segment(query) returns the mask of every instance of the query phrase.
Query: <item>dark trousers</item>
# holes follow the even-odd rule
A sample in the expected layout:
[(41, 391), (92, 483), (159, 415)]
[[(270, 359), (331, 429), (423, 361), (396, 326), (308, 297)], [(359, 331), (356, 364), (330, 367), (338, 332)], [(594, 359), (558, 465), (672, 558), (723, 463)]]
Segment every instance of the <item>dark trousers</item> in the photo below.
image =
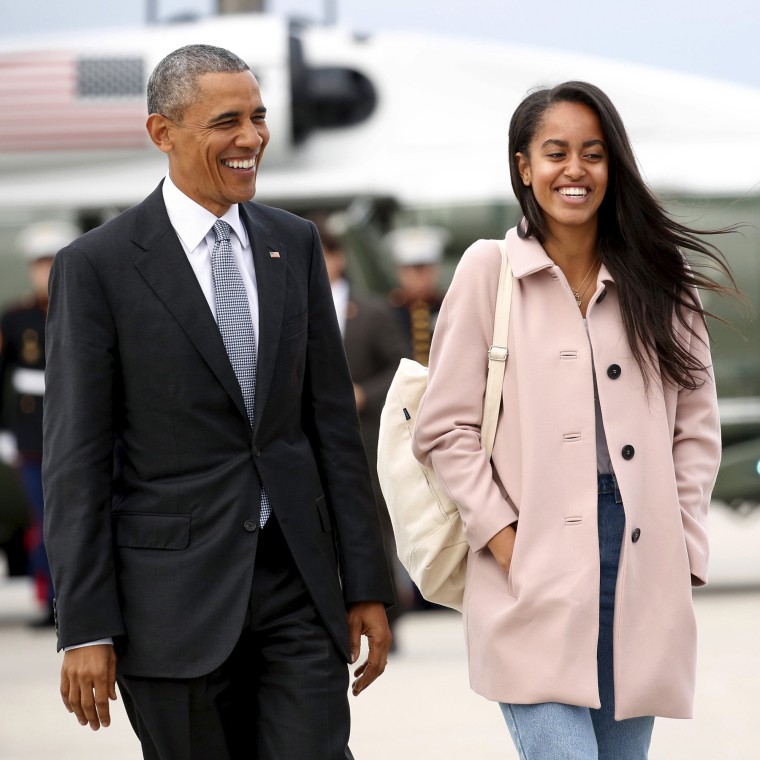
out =
[(347, 694), (348, 666), (319, 619), (273, 514), (259, 536), (252, 591), (246, 623), (239, 642), (229, 658), (216, 671), (196, 679), (148, 679), (119, 675), (118, 683), (130, 721), (141, 742), (144, 760), (352, 760), (348, 745), (350, 722)]
[(19, 470), (24, 491), (31, 509), (32, 522), (27, 534), (27, 539), (30, 573), (34, 580), (38, 598), (46, 604), (48, 609), (52, 611), (54, 595), (51, 574), (43, 538), (44, 502), (42, 483), (42, 470), (41, 461), (24, 459), (20, 465)]

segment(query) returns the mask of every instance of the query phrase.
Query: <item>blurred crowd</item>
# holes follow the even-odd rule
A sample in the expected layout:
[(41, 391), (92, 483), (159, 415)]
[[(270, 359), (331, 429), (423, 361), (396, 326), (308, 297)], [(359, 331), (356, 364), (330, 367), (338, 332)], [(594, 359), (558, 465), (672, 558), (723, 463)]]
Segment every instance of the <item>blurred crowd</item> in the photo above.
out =
[(18, 246), (27, 263), (30, 289), (28, 293), (6, 307), (0, 320), (0, 460), (5, 465), (0, 486), (0, 546), (5, 550), (9, 575), (30, 574), (42, 613), (31, 625), (45, 627), (54, 625), (52, 583), (42, 535), (42, 525), (44, 504), (41, 473), (42, 459), (42, 408), (45, 383), (45, 325), (48, 301), (48, 281), (54, 254), (80, 234), (80, 230), (67, 222), (52, 221), (35, 224), (25, 229), (19, 237)]
[(397, 558), (392, 526), (377, 477), (377, 449), (381, 410), (395, 372), (402, 358), (412, 358), (424, 365), (428, 363), (432, 335), (443, 298), (441, 283), (441, 263), (449, 234), (443, 228), (424, 226), (401, 227), (387, 234), (384, 243), (393, 260), (396, 286), (384, 296), (359, 292), (352, 284), (348, 252), (341, 233), (340, 217), (316, 213), (311, 218), (318, 230), (324, 253), (338, 320), (352, 377), (364, 444), (373, 478), (373, 485), (384, 528), (386, 551), (394, 565), (397, 605), (388, 612), (392, 630), (399, 616), (409, 609), (428, 609), (432, 606), (422, 598)]

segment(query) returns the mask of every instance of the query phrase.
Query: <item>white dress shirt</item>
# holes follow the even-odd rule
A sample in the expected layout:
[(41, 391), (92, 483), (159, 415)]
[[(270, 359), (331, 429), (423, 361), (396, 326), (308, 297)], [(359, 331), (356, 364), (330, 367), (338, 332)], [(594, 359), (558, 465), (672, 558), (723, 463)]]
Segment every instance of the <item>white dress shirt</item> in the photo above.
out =
[(230, 236), (233, 255), (241, 275), (248, 297), (256, 342), (258, 351), (259, 321), (259, 313), (255, 271), (252, 254), (252, 247), (245, 227), (239, 215), (239, 208), (237, 204), (232, 205), (222, 217), (217, 217), (191, 199), (176, 187), (167, 174), (163, 186), (163, 197), (170, 221), (177, 234), (211, 310), (215, 316), (215, 309), (211, 261), (211, 255), (216, 239), (213, 227), (218, 218), (228, 223), (235, 234)]
[[(238, 204), (233, 204), (222, 217), (217, 217), (179, 190), (167, 174), (162, 188), (164, 201), (169, 218), (204, 294), (212, 314), (216, 317), (211, 260), (211, 255), (216, 239), (213, 227), (218, 218), (228, 223), (234, 232), (230, 238), (234, 258), (239, 270), (248, 296), (257, 350), (259, 346), (259, 313), (255, 271), (252, 254), (252, 247), (245, 227), (240, 218)], [(87, 646), (114, 643), (111, 638), (66, 647), (65, 651)]]
[(340, 330), (342, 336), (345, 337), (345, 332), (348, 312), (350, 287), (348, 281), (344, 278), (340, 278), (331, 283), (331, 287), (333, 299)]

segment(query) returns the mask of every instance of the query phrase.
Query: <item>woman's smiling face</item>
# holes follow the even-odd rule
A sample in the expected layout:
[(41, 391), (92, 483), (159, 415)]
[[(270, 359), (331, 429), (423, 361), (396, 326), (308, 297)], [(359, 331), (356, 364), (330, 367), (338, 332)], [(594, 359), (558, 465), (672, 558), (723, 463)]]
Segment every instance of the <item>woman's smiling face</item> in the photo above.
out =
[(517, 153), (518, 167), (522, 182), (531, 188), (544, 216), (550, 235), (561, 238), (564, 228), (572, 227), (576, 230), (592, 226), (596, 229), (597, 213), (606, 192), (608, 179), (608, 154), (599, 118), (590, 107), (572, 102), (560, 102), (546, 110), (540, 126), (530, 143), (527, 154)]

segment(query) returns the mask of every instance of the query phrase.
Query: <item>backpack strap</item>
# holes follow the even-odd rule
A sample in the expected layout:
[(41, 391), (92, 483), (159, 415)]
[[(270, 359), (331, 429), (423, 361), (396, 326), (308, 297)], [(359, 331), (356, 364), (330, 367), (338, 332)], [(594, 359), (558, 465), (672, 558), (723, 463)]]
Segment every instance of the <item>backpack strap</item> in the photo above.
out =
[(490, 460), (494, 442), (499, 410), (501, 405), (503, 382), (508, 354), (508, 336), (513, 280), (509, 261), (506, 251), (506, 239), (498, 241), (501, 257), (501, 266), (496, 300), (493, 339), (488, 352), (488, 370), (481, 430), (481, 440)]

